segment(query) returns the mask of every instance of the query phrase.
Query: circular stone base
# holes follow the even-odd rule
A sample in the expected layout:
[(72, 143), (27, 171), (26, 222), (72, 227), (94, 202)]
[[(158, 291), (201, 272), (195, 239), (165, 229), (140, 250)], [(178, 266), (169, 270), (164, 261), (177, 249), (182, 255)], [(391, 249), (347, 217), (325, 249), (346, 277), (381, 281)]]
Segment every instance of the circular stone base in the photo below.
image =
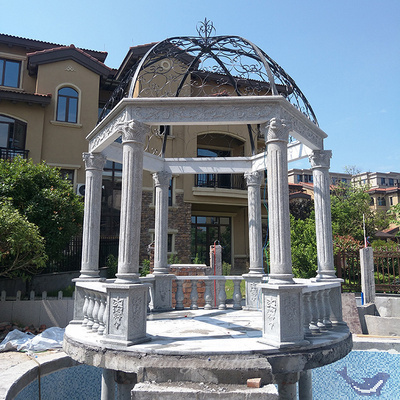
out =
[(276, 382), (274, 375), (279, 374), (295, 373), (329, 364), (342, 358), (350, 352), (352, 347), (351, 333), (346, 325), (335, 326), (330, 330), (306, 339), (311, 343), (306, 346), (281, 349), (265, 344), (262, 337), (262, 315), (260, 311), (227, 310), (223, 311), (215, 310), (185, 310), (153, 314), (147, 318), (147, 333), (151, 341), (126, 347), (104, 341), (105, 338), (87, 330), (79, 325), (69, 325), (66, 329), (64, 340), (64, 351), (77, 361), (98, 367), (138, 374), (138, 381), (151, 380), (158, 382), (176, 381), (205, 382), (220, 384), (246, 384), (247, 379), (261, 377), (263, 385)]

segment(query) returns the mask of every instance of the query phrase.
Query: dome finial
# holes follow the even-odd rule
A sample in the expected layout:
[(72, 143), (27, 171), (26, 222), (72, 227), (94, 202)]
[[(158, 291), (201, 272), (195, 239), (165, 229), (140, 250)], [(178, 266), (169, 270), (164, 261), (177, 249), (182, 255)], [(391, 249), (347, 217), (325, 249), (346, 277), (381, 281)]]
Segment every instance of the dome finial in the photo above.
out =
[(211, 34), (216, 33), (216, 30), (212, 22), (206, 18), (205, 19), (205, 20), (198, 23), (196, 28), (199, 35), (199, 36), (203, 38), (203, 39), (206, 44), (209, 40), (211, 36)]

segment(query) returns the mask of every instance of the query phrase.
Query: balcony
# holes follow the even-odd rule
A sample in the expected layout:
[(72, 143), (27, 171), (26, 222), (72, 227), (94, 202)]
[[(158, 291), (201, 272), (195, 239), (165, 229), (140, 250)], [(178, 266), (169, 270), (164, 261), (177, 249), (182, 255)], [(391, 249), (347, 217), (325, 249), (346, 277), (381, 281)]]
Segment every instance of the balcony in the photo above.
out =
[(21, 158), (26, 159), (28, 158), (29, 150), (12, 149), (4, 147), (0, 147), (0, 159), (11, 160), (18, 156), (23, 157)]
[(226, 189), (247, 190), (245, 180), (243, 174), (200, 174), (195, 176), (195, 187), (202, 187), (211, 188)]

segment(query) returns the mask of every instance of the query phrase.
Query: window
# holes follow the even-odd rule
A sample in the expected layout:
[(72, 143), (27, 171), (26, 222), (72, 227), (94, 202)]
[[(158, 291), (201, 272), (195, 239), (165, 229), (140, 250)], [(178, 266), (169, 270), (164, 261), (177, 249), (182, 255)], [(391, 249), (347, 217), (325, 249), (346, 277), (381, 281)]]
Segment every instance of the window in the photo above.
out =
[(394, 186), (394, 179), (393, 178), (389, 178), (389, 186)]
[(381, 178), (381, 185), (385, 185), (385, 178)]
[(62, 122), (77, 123), (78, 111), (78, 105), (79, 95), (77, 91), (70, 87), (64, 87), (58, 90), (57, 113), (56, 120)]
[(386, 201), (384, 197), (378, 197), (377, 200), (377, 205), (380, 206), (386, 206)]
[(215, 241), (219, 241), (223, 248), (222, 259), (226, 262), (231, 263), (231, 217), (205, 216), (191, 216), (191, 256), (192, 260), (196, 258), (200, 259), (200, 261), (209, 265), (209, 248)]
[(60, 174), (62, 178), (68, 180), (68, 181), (72, 186), (74, 182), (74, 174), (76, 172), (72, 169), (60, 169)]
[(390, 206), (393, 206), (393, 197), (391, 197), (389, 198)]
[(19, 86), (21, 63), (20, 61), (9, 60), (0, 58), (0, 85), (3, 86), (18, 88)]
[(347, 179), (345, 178), (343, 178), (341, 179), (342, 183), (347, 183)]
[(303, 181), (303, 176), (300, 174), (298, 174), (297, 177), (297, 183), (299, 183)]
[(28, 151), (25, 150), (26, 130), (26, 123), (6, 116), (0, 115), (0, 150), (1, 158), (6, 159), (13, 158), (16, 154), (20, 155), (24, 158), (27, 158)]
[(374, 206), (374, 199), (372, 196), (370, 199), (370, 206)]

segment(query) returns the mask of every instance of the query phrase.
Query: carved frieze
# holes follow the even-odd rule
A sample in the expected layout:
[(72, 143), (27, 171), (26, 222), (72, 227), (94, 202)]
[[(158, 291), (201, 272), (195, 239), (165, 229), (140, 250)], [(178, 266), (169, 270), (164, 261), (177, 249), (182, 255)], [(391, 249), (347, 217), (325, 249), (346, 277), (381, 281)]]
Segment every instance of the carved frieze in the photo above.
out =
[(266, 322), (269, 327), (272, 330), (274, 328), (276, 321), (277, 305), (277, 301), (276, 297), (265, 297), (264, 299), (265, 303), (266, 317)]

